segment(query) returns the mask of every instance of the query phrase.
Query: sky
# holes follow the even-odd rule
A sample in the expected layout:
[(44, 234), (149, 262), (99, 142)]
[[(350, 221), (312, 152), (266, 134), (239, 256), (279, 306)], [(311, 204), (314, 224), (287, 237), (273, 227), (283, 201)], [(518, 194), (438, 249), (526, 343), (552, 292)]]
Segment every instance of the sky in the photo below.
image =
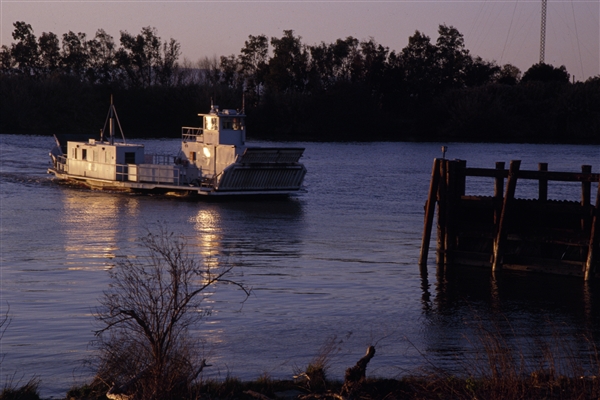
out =
[[(283, 37), (283, 30), (291, 30), (302, 39), (303, 44), (331, 43), (349, 36), (362, 40), (373, 38), (376, 42), (398, 52), (407, 45), (408, 39), (417, 30), (431, 38), (435, 43), (439, 24), (453, 26), (464, 35), (465, 45), (472, 55), (503, 65), (508, 63), (516, 66), (523, 72), (539, 61), (540, 49), (541, 0), (436, 0), (381, 1), (377, 0), (349, 1), (268, 1), (242, 0), (226, 1), (178, 0), (170, 1), (100, 0), (77, 1), (71, 0), (0, 0), (1, 45), (11, 45), (14, 21), (23, 21), (31, 25), (37, 38), (44, 32), (53, 32), (60, 37), (69, 31), (86, 33), (92, 39), (98, 29), (104, 29), (118, 45), (121, 31), (138, 34), (144, 26), (155, 27), (163, 42), (173, 38), (181, 44), (181, 58), (194, 62), (207, 57), (238, 54), (249, 36), (263, 34), (269, 37)], [(600, 0), (548, 0), (547, 7), (545, 62), (557, 67), (563, 65), (578, 82), (600, 74)]]

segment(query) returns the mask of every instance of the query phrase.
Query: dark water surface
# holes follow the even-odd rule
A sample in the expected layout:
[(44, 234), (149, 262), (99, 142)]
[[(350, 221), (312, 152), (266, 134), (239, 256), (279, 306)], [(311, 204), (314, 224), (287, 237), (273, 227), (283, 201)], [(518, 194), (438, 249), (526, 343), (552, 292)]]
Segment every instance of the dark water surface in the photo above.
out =
[[(196, 329), (204, 340), (212, 376), (253, 379), (265, 373), (275, 378), (289, 378), (309, 363), (329, 337), (344, 341), (331, 360), (331, 377), (341, 379), (345, 368), (354, 364), (370, 344), (376, 344), (377, 352), (367, 371), (372, 376), (396, 377), (429, 363), (453, 369), (460, 357), (473, 353), (473, 333), (479, 324), (497, 320), (496, 328), (517, 343), (534, 338), (561, 336), (585, 349), (581, 334), (600, 338), (599, 289), (575, 279), (513, 274), (492, 278), (487, 271), (467, 270), (438, 279), (431, 251), (428, 275), (422, 276), (417, 265), (432, 159), (441, 155), (439, 144), (402, 143), (342, 144), (290, 143), (284, 145), (307, 147), (303, 161), (307, 167), (306, 192), (290, 200), (216, 203), (158, 196), (132, 195), (90, 191), (54, 183), (46, 173), (51, 137), (1, 135), (0, 171), (1, 241), (1, 308), (3, 315), (9, 305), (11, 322), (1, 341), (2, 379), (15, 374), (25, 380), (35, 375), (41, 378), (42, 396), (63, 397), (70, 386), (86, 382), (91, 372), (82, 367), (82, 361), (93, 353), (93, 309), (109, 283), (108, 271), (124, 256), (140, 253), (138, 238), (164, 221), (175, 233), (184, 235), (198, 256), (219, 264), (235, 266), (233, 278), (253, 288), (253, 294), (242, 306), (243, 294), (231, 288), (220, 287), (209, 300), (213, 313)], [(548, 162), (550, 170), (579, 171), (582, 164), (591, 164), (594, 172), (600, 171), (600, 146), (473, 144), (449, 144), (448, 158), (466, 159), (468, 166), (493, 168), (496, 161), (522, 160), (522, 169), (537, 169), (537, 162)], [(549, 186), (549, 198), (579, 200), (579, 185)], [(148, 151), (177, 152), (178, 140), (144, 140)], [(474, 181), (466, 186), (470, 194), (492, 194), (493, 182)], [(519, 182), (517, 196), (535, 192), (534, 186)]]

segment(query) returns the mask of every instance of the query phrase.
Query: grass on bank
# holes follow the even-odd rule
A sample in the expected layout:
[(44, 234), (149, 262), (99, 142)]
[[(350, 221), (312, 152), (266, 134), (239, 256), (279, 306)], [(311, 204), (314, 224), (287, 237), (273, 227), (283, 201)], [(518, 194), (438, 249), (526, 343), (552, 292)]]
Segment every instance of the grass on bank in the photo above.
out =
[(14, 376), (5, 383), (1, 392), (0, 393), (0, 400), (39, 400), (39, 389), (40, 379), (36, 377), (30, 379), (29, 381), (22, 385), (18, 382), (13, 382)]
[[(480, 326), (473, 346), (475, 350), (471, 356), (456, 357), (455, 371), (451, 373), (434, 365), (414, 371), (398, 379), (368, 378), (362, 380), (349, 391), (345, 390), (345, 382), (327, 379), (327, 370), (332, 357), (337, 354), (338, 344), (335, 339), (330, 339), (321, 347), (320, 352), (303, 371), (298, 371), (294, 380), (275, 380), (265, 374), (253, 381), (246, 382), (230, 376), (222, 380), (199, 380), (190, 389), (190, 400), (235, 399), (261, 400), (276, 399), (292, 400), (327, 399), (361, 399), (365, 400), (402, 399), (487, 399), (491, 400), (544, 399), (600, 399), (600, 355), (594, 342), (585, 337), (567, 338), (556, 335), (549, 339), (536, 340), (518, 345), (509, 342), (510, 338)], [(105, 400), (109, 385), (96, 377), (90, 384), (71, 389), (66, 395), (66, 400)], [(34, 380), (20, 389), (3, 389), (0, 399), (18, 399), (37, 400), (37, 388), (40, 381)]]

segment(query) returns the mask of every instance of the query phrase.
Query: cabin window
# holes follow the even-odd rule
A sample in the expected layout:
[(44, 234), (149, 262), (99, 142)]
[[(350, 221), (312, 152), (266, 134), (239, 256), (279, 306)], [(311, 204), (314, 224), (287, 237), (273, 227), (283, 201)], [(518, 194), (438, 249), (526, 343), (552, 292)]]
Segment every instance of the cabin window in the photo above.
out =
[(218, 130), (218, 119), (215, 117), (204, 117), (206, 118), (205, 121), (206, 129), (209, 130)]
[(135, 164), (135, 152), (125, 152), (125, 164)]
[(239, 118), (233, 118), (233, 130), (243, 130), (243, 120)]
[(190, 152), (189, 155), (189, 160), (193, 162), (196, 161), (196, 152)]
[(73, 159), (77, 159), (77, 149), (75, 148), (73, 148), (72, 153), (72, 157)]
[(239, 118), (222, 118), (223, 128), (225, 130), (242, 130), (243, 128), (242, 120)]
[(82, 160), (87, 160), (87, 149), (82, 149)]

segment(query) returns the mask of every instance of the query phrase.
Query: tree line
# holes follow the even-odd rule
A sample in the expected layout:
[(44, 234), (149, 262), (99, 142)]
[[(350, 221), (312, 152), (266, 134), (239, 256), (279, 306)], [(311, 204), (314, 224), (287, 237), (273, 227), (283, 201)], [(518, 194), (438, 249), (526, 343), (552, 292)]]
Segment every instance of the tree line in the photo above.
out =
[(251, 137), (300, 140), (466, 140), (487, 141), (600, 142), (600, 76), (573, 84), (565, 67), (537, 63), (523, 73), (511, 64), (502, 65), (471, 55), (460, 32), (452, 26), (440, 25), (436, 41), (418, 31), (408, 39), (408, 45), (398, 52), (376, 42), (374, 38), (360, 40), (351, 36), (333, 42), (308, 45), (291, 30), (284, 30), (281, 38), (250, 34), (239, 54), (180, 62), (180, 45), (174, 38), (164, 42), (153, 27), (144, 27), (137, 36), (121, 30), (118, 46), (113, 38), (100, 28), (92, 39), (81, 33), (67, 32), (61, 40), (53, 33), (44, 33), (37, 38), (30, 24), (14, 22), (13, 44), (0, 49), (0, 82), (2, 86), (2, 132), (77, 130), (90, 128), (95, 120), (92, 114), (111, 92), (115, 95), (118, 108), (122, 102), (135, 135), (177, 135), (177, 126), (195, 122), (189, 118), (207, 109), (211, 100), (228, 108), (241, 108), (243, 97)]

